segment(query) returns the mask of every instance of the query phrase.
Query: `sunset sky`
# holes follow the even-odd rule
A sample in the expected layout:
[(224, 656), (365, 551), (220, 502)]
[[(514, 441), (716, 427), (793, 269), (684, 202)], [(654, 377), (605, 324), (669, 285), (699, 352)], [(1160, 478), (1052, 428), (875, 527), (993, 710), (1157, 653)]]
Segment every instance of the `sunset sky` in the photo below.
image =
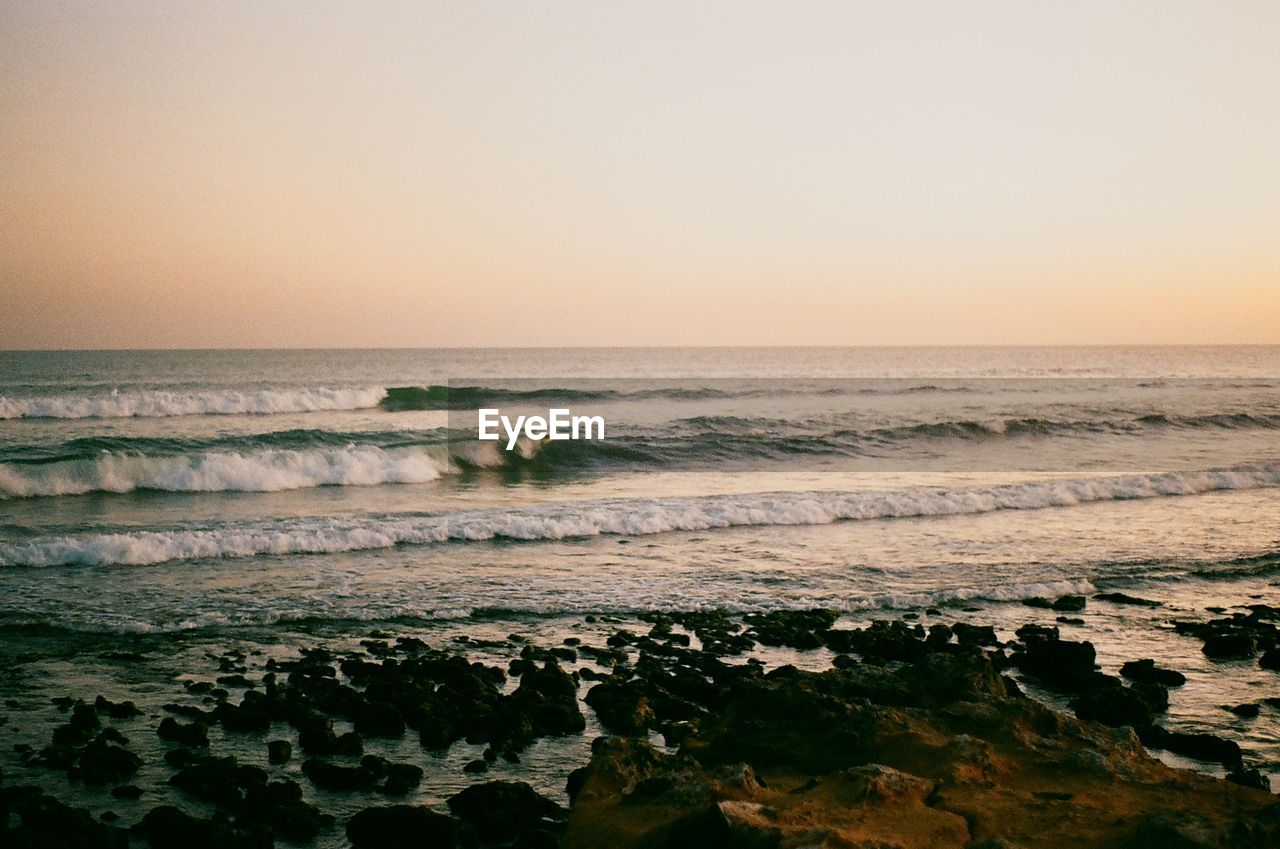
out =
[(0, 3), (0, 348), (717, 344), (1280, 343), (1280, 2), (772, 2), (50, 3)]

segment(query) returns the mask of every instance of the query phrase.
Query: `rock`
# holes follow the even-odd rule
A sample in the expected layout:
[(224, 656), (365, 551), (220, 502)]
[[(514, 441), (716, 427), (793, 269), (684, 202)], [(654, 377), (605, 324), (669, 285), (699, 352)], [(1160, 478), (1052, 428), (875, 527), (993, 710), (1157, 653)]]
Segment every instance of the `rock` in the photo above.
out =
[(958, 643), (962, 645), (987, 646), (999, 645), (999, 641), (992, 626), (977, 626), (965, 623), (956, 623), (953, 628)]
[(1141, 742), (1148, 747), (1162, 749), (1204, 761), (1221, 763), (1229, 769), (1239, 767), (1242, 763), (1242, 753), (1237, 743), (1210, 734), (1190, 733), (1170, 731), (1159, 726), (1138, 729)]
[(622, 682), (612, 678), (589, 689), (585, 701), (595, 710), (597, 717), (607, 731), (624, 736), (644, 735), (657, 718), (646, 696), (646, 685), (639, 679)]
[(1130, 841), (1126, 844), (1125, 849), (1219, 849), (1223, 846), (1221, 830), (1205, 816), (1187, 811), (1161, 811), (1147, 815)]
[[(97, 821), (86, 811), (69, 806), (33, 788), (12, 788), (0, 798), (0, 843), (12, 849), (128, 849), (128, 837), (126, 832)], [(10, 814), (16, 817), (16, 825), (10, 821)], [(16, 789), (24, 792), (13, 793)]]
[(1246, 703), (1233, 706), (1224, 706), (1224, 709), (1242, 718), (1256, 718), (1260, 713), (1260, 705), (1253, 703)]
[(1208, 636), (1205, 640), (1202, 650), (1207, 657), (1217, 660), (1250, 658), (1257, 654), (1257, 642), (1252, 635), (1237, 633), (1219, 633)]
[(161, 722), (156, 734), (163, 740), (190, 747), (207, 748), (209, 744), (207, 733), (207, 727), (201, 722), (195, 722), (185, 725), (179, 723), (171, 717), (165, 717)]
[(1084, 596), (1078, 595), (1065, 595), (1052, 600), (1041, 597), (1025, 598), (1023, 602), (1027, 606), (1054, 610), (1060, 612), (1071, 612), (1084, 610), (1086, 606), (1086, 600)]
[(415, 765), (399, 763), (400, 764), (389, 764), (385, 771), (386, 779), (379, 791), (389, 795), (402, 795), (420, 784), (424, 774), (423, 770)]
[(1093, 597), (1094, 599), (1106, 601), (1117, 604), (1151, 607), (1157, 607), (1162, 606), (1162, 602), (1147, 599), (1133, 596), (1120, 592), (1106, 592), (1104, 593), (1096, 593)]
[(282, 764), (288, 762), (292, 756), (292, 746), (290, 742), (286, 740), (273, 740), (268, 742), (268, 759), (271, 764)]
[(479, 774), (487, 771), (489, 766), (488, 762), (482, 759), (474, 759), (463, 766), (463, 772), (470, 774)]
[(245, 830), (214, 819), (202, 819), (186, 813), (173, 806), (160, 806), (149, 811), (134, 830), (153, 849), (226, 849), (231, 846), (240, 849), (268, 849), (275, 844), (270, 835), (264, 831)]
[(356, 849), (422, 849), (426, 847), (439, 847), (443, 849), (457, 845), (458, 825), (452, 818), (432, 811), (423, 806), (395, 805), (382, 807), (369, 807), (354, 815), (346, 824), (346, 834)]
[(1264, 669), (1280, 671), (1280, 648), (1271, 648), (1264, 652), (1259, 659), (1259, 666)]
[(324, 829), (333, 825), (335, 819), (330, 815), (321, 813), (319, 809), (303, 801), (301, 788), (295, 781), (287, 780), (251, 786), (247, 789), (244, 801), (238, 812), (237, 825), (249, 823), (266, 828), (276, 835), (292, 843), (301, 843), (311, 841)]
[(95, 700), (94, 707), (98, 712), (103, 713), (114, 719), (127, 719), (141, 715), (141, 712), (132, 701), (112, 702), (100, 694)]
[(556, 803), (539, 795), (529, 784), (522, 782), (494, 781), (469, 787), (448, 799), (447, 804), (454, 815), (471, 825), (482, 842), (504, 842), (516, 839), (528, 831), (557, 826), (565, 818), (565, 811)]
[(169, 783), (196, 798), (230, 809), (236, 809), (244, 801), (244, 792), (250, 788), (265, 786), (269, 780), (265, 771), (257, 767), (238, 764), (236, 758), (230, 756), (219, 758), (204, 756), (177, 772), (170, 778)]
[(1124, 663), (1121, 667), (1120, 674), (1124, 677), (1134, 681), (1144, 681), (1157, 683), (1169, 687), (1182, 686), (1186, 681), (1185, 675), (1177, 671), (1158, 667), (1153, 659), (1143, 659)]
[(1072, 700), (1072, 707), (1077, 717), (1081, 719), (1097, 721), (1110, 726), (1128, 725), (1136, 728), (1149, 725), (1154, 717), (1150, 703), (1138, 692), (1128, 687), (1118, 686), (1116, 687), (1101, 687), (1082, 694)]
[(374, 771), (363, 766), (344, 766), (315, 759), (307, 759), (302, 765), (303, 774), (316, 786), (327, 790), (346, 791), (369, 790), (374, 787), (379, 776)]
[(1092, 688), (1096, 652), (1091, 642), (1076, 642), (1057, 639), (1029, 640), (1023, 651), (1014, 656), (1014, 664), (1025, 672), (1038, 678), (1050, 686), (1069, 692)]
[(90, 785), (99, 785), (118, 782), (136, 773), (142, 762), (138, 756), (118, 746), (95, 742), (85, 748), (79, 759), (80, 774), (83, 781)]
[(115, 798), (125, 800), (135, 800), (139, 798), (143, 795), (143, 790), (135, 785), (121, 785), (112, 789), (111, 794)]

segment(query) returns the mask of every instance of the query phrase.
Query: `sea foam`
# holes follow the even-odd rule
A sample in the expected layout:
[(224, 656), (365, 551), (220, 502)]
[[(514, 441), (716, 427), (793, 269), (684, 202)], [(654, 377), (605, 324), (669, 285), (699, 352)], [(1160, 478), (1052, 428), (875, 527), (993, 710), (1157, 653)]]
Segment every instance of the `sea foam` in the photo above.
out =
[(821, 525), (842, 521), (978, 514), (1004, 510), (1043, 509), (1106, 501), (1183, 496), (1215, 491), (1280, 487), (1280, 463), (1188, 472), (1063, 479), (951, 489), (921, 488), (867, 492), (782, 492), (678, 498), (636, 498), (567, 503), (520, 509), (489, 509), (430, 515), (414, 514), (296, 519), (226, 525), (216, 528), (189, 528), (50, 536), (0, 544), (0, 566), (103, 565), (143, 565), (195, 559), (357, 551), (397, 546), (492, 540), (536, 541), (611, 535), (641, 535), (747, 526)]

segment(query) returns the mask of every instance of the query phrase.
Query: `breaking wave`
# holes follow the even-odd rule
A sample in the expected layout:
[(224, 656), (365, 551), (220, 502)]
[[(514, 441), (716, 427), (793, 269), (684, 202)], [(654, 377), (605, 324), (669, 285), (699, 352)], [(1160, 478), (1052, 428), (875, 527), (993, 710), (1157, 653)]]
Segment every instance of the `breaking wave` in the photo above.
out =
[(105, 565), (142, 565), (193, 559), (343, 552), (399, 546), (492, 540), (533, 541), (612, 535), (641, 535), (747, 526), (823, 525), (841, 521), (980, 514), (1003, 510), (1032, 510), (1118, 500), (1174, 497), (1216, 491), (1280, 487), (1280, 463), (1189, 472), (1065, 479), (952, 489), (923, 488), (870, 492), (789, 492), (683, 498), (617, 499), (519, 509), (492, 509), (433, 515), (414, 514), (300, 519), (225, 525), (215, 529), (193, 528), (51, 536), (0, 544), (0, 566)]
[(196, 415), (230, 415), (291, 413), (363, 409), (376, 407), (387, 394), (383, 387), (343, 388), (266, 389), (255, 391), (210, 391), (189, 393), (159, 390), (117, 391), (98, 395), (60, 395), (40, 397), (18, 397), (0, 396), (0, 419), (52, 418), (59, 419), (161, 417)]

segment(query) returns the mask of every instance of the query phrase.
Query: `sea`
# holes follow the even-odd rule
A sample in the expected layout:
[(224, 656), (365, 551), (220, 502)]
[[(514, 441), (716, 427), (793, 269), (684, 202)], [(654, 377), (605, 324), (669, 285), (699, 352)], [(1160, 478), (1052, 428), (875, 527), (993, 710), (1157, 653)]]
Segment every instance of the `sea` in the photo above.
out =
[[(1104, 672), (1143, 656), (1186, 673), (1163, 721), (1172, 728), (1229, 735), (1280, 788), (1280, 709), (1266, 704), (1257, 718), (1240, 718), (1223, 707), (1280, 696), (1280, 676), (1250, 661), (1212, 662), (1171, 623), (1280, 599), (1280, 346), (1215, 347), (1043, 347), (265, 350), (0, 352), (0, 696), (6, 700), (0, 742), (41, 745), (58, 716), (51, 698), (102, 693), (157, 710), (175, 682), (211, 676), (209, 657), (232, 647), (274, 658), (317, 643), (352, 645), (370, 634), (413, 634), (433, 644), (514, 633), (552, 642), (591, 615), (603, 633), (650, 611), (721, 608), (733, 612), (818, 607), (837, 609), (851, 625), (899, 616), (996, 624), (1004, 635), (1029, 620), (1054, 624), (1056, 613), (1026, 606), (1027, 599), (1116, 591), (1161, 602), (1151, 608), (1095, 600), (1059, 623), (1064, 638), (1093, 640)], [(523, 443), (513, 452), (465, 433), (480, 406), (521, 413), (563, 408), (602, 416), (605, 439)], [(563, 799), (563, 774), (584, 760), (588, 741), (539, 743), (521, 763), (494, 766)], [(419, 797), (432, 805), (469, 780), (457, 767), (472, 756), (461, 743), (430, 772)], [(130, 817), (130, 804), (87, 787), (69, 789), (83, 803)], [(822, 665), (830, 656), (780, 653), (766, 660)], [(53, 779), (5, 761), (4, 770), (55, 786)], [(1220, 772), (1219, 767), (1162, 755), (1179, 766)], [(124, 650), (136, 650), (144, 662), (120, 662)]]

